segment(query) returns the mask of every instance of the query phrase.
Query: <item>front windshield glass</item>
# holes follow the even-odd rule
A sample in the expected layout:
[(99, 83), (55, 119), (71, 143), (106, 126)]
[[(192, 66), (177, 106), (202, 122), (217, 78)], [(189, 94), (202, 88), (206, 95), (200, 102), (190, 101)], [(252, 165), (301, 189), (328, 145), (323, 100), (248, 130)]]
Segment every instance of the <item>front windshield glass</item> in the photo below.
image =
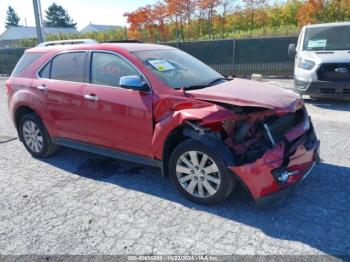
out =
[(308, 51), (327, 50), (350, 50), (350, 26), (326, 26), (324, 27), (318, 27), (306, 29), (303, 47), (303, 49)]
[(176, 89), (181, 87), (208, 86), (218, 79), (222, 79), (224, 77), (208, 66), (187, 53), (177, 49), (161, 49), (157, 50), (138, 51), (134, 53), (141, 61), (169, 86)]

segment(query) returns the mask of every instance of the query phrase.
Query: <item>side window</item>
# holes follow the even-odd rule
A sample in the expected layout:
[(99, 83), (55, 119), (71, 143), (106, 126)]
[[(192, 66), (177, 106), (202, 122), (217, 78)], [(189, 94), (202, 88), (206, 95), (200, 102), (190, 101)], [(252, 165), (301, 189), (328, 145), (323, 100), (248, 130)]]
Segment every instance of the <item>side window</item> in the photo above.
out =
[(50, 78), (50, 70), (51, 62), (48, 63), (40, 70), (39, 75), (41, 78)]
[(73, 52), (61, 54), (57, 56), (52, 60), (51, 73), (51, 79), (70, 81), (77, 82), (84, 82), (85, 72), (86, 52)]
[(132, 67), (129, 63), (120, 57), (116, 55), (105, 53), (99, 52), (95, 52), (92, 54), (91, 69), (91, 83), (94, 84), (104, 85), (116, 87), (119, 86), (119, 81), (122, 76), (140, 75), (138, 71)]
[(33, 63), (42, 56), (43, 56), (44, 53), (34, 53), (26, 52), (28, 53), (24, 53), (18, 62), (14, 69), (12, 73), (12, 76), (19, 76)]

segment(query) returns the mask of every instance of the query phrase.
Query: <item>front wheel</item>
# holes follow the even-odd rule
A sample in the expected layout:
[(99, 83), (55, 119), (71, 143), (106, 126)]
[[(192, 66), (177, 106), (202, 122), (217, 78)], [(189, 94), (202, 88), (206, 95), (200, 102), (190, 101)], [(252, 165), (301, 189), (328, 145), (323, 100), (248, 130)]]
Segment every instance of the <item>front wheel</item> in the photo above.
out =
[(213, 150), (202, 144), (191, 139), (190, 139), (183, 142), (177, 146), (170, 157), (169, 170), (171, 179), (179, 191), (188, 199), (196, 203), (210, 205), (224, 201), (232, 191), (236, 182), (233, 177), (229, 172), (223, 160)]

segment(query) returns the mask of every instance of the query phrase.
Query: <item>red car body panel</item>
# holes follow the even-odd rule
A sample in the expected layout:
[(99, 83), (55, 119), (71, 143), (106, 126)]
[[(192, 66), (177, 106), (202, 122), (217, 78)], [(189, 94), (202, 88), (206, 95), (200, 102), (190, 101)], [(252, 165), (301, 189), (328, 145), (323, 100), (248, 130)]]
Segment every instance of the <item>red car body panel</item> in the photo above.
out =
[(273, 109), (278, 114), (288, 112), (292, 112), (299, 108), (302, 101), (299, 95), (291, 91), (284, 89), (262, 82), (261, 82), (237, 78), (231, 81), (201, 89), (189, 91), (187, 92), (192, 98), (231, 104), (238, 106), (260, 107), (264, 108)]
[[(87, 138), (84, 131), (85, 127), (85, 122), (83, 117), (82, 119), (82, 109), (85, 101), (82, 95), (83, 83), (59, 81), (50, 79), (34, 79), (32, 82), (32, 89), (40, 99), (41, 102), (40, 107), (40, 112), (45, 112), (44, 121), (49, 130), (50, 135), (54, 137), (70, 138), (70, 139), (87, 142)], [(49, 92), (43, 92), (37, 89), (38, 86), (44, 86), (48, 88)]]
[(278, 144), (275, 148), (267, 152), (264, 156), (253, 163), (237, 167), (233, 166), (229, 167), (235, 174), (237, 174), (248, 188), (254, 199), (257, 199), (265, 196), (271, 193), (280, 191), (292, 185), (304, 177), (315, 161), (316, 146), (311, 150), (306, 150), (304, 146), (300, 145), (297, 149), (294, 154), (290, 156), (290, 161), (286, 169), (291, 172), (296, 171), (300, 172), (297, 175), (289, 177), (287, 182), (282, 185), (278, 184), (271, 174), (273, 170), (281, 166), (283, 161), (283, 154), (284, 148), (283, 144)]
[[(243, 116), (234, 113), (222, 106), (214, 103), (220, 103), (243, 107), (254, 107), (265, 109), (250, 115), (245, 115), (244, 119), (254, 121), (272, 113), (280, 116), (290, 112), (294, 112), (304, 106), (301, 98), (293, 92), (260, 82), (238, 79), (202, 89), (189, 91), (171, 89), (146, 67), (132, 52), (142, 50), (168, 49), (172, 47), (143, 44), (97, 44), (36, 48), (26, 51), (44, 54), (24, 71), (20, 77), (11, 77), (7, 86), (9, 90), (8, 95), (9, 110), (15, 122), (14, 112), (21, 106), (27, 106), (33, 109), (43, 121), (51, 137), (60, 137), (87, 142), (91, 144), (119, 150), (162, 161), (165, 141), (171, 132), (188, 121), (194, 121), (203, 126), (209, 126), (222, 123), (229, 120), (242, 120)], [(116, 88), (111, 88), (85, 83), (77, 83), (38, 78), (37, 73), (40, 67), (57, 53), (74, 50), (101, 50), (114, 52), (124, 57), (142, 72), (149, 82), (152, 88), (152, 92), (146, 92)], [(289, 157), (289, 162), (286, 168), (290, 171), (298, 170), (300, 174), (289, 177), (288, 182), (282, 185), (277, 183), (271, 172), (282, 165), (284, 156), (284, 145), (281, 141), (254, 162), (238, 166), (227, 166), (231, 171), (240, 178), (256, 200), (274, 192), (278, 192), (300, 180), (313, 164), (318, 145), (308, 150), (301, 143)], [(289, 141), (293, 141), (309, 129), (306, 119), (286, 133), (285, 138)], [(99, 102), (84, 100), (84, 95), (95, 95), (99, 97)], [(41, 92), (35, 88), (40, 85), (46, 85), (49, 92)]]
[(215, 122), (222, 121), (232, 118), (232, 114), (225, 109), (219, 106), (198, 101), (190, 102), (177, 103), (172, 104), (168, 102), (166, 107), (162, 102), (157, 105), (163, 108), (157, 110), (168, 112), (167, 113), (163, 113), (161, 118), (157, 119), (154, 132), (153, 141), (153, 148), (154, 155), (156, 159), (162, 159), (163, 147), (166, 139), (172, 130), (188, 121), (199, 121), (204, 124), (210, 124)]
[(86, 133), (89, 143), (110, 148), (116, 148), (123, 151), (145, 156), (153, 157), (152, 152), (153, 121), (152, 110), (152, 94), (146, 92), (142, 93), (131, 90), (119, 88), (113, 88), (89, 84), (85, 84), (83, 90), (83, 95), (96, 95), (99, 99), (98, 103), (93, 101), (85, 100), (83, 112), (85, 125), (86, 129)]

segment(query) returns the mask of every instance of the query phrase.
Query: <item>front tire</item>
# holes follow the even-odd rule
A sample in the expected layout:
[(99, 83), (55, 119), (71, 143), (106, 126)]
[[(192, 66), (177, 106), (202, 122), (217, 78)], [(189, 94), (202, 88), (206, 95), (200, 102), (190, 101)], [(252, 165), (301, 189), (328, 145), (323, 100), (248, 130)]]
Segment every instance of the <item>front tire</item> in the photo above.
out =
[(169, 172), (171, 180), (183, 196), (192, 201), (200, 204), (211, 205), (223, 202), (233, 190), (235, 183), (234, 177), (229, 172), (225, 163), (214, 150), (194, 140), (190, 139), (179, 144), (170, 156), (169, 165)]
[(30, 113), (23, 116), (20, 121), (18, 127), (20, 138), (28, 152), (34, 157), (39, 158), (44, 158), (49, 156), (53, 154), (58, 150), (58, 146), (52, 143), (51, 139), (43, 123), (38, 116), (34, 113)]

